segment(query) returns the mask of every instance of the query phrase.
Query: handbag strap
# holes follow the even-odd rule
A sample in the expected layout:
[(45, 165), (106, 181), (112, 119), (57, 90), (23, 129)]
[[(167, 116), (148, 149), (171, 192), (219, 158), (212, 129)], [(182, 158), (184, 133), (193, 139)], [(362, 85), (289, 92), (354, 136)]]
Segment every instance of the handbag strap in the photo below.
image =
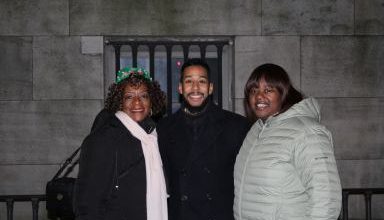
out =
[(68, 165), (72, 162), (73, 158), (77, 155), (81, 148), (82, 147), (80, 147), (76, 149), (69, 158), (65, 161), (61, 167), (52, 179), (53, 180), (58, 178)]

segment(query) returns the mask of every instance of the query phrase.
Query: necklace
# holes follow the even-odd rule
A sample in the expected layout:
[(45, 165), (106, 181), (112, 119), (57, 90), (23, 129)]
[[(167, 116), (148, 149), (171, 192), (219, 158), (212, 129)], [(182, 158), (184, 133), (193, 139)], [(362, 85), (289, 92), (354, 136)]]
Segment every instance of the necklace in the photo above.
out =
[(185, 106), (184, 111), (187, 115), (193, 116), (197, 116), (203, 113), (205, 109), (204, 109), (201, 111), (196, 112), (192, 112), (187, 108)]

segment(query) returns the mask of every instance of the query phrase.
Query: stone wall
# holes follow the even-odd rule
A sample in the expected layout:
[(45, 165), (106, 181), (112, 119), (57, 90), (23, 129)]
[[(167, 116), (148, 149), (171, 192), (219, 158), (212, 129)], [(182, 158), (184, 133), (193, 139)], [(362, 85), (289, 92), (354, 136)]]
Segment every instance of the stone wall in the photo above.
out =
[[(195, 0), (185, 1), (165, 0), (159, 1), (109, 0), (17, 0), (1, 0), (0, 8), (0, 194), (39, 194), (44, 192), (45, 183), (53, 176), (59, 165), (78, 146), (89, 131), (93, 118), (102, 107), (106, 84), (105, 61), (103, 47), (104, 36), (182, 36), (195, 37), (234, 36), (233, 48), (234, 62), (232, 73), (230, 90), (235, 104), (235, 111), (242, 114), (243, 86), (252, 70), (262, 63), (271, 62), (281, 65), (288, 71), (295, 85), (307, 95), (316, 97), (322, 105), (322, 120), (333, 133), (337, 160), (343, 187), (384, 187), (384, 50), (384, 0), (288, 0), (284, 1), (270, 0)], [(352, 217), (364, 217), (363, 198), (354, 196), (350, 208)], [(384, 197), (374, 197), (373, 217), (384, 219)], [(15, 219), (29, 218), (30, 208), (25, 204), (15, 205)], [(0, 203), (0, 218), (5, 218), (5, 206)], [(44, 207), (40, 207), (41, 219), (45, 219)]]

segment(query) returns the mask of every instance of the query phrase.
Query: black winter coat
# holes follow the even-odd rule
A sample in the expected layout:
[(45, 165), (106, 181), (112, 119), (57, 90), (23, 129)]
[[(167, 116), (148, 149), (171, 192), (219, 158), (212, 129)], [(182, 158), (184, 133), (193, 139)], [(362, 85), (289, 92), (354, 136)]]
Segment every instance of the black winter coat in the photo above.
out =
[(142, 151), (141, 142), (131, 134), (123, 124), (113, 115), (107, 115), (97, 127), (84, 141), (81, 147), (81, 152), (78, 177), (75, 188), (75, 193), (74, 204), (76, 220), (146, 220), (146, 174), (144, 156)]
[(204, 114), (203, 129), (199, 138), (191, 148), (191, 142), (190, 131), (186, 127), (186, 119), (185, 114), (181, 109), (173, 115), (160, 121), (157, 127), (159, 146), (168, 181), (168, 189), (170, 196), (168, 200), (169, 220), (233, 220), (233, 207), (234, 193), (233, 170), (236, 156), (246, 134), (250, 127), (250, 123), (242, 116), (223, 110), (211, 103)]

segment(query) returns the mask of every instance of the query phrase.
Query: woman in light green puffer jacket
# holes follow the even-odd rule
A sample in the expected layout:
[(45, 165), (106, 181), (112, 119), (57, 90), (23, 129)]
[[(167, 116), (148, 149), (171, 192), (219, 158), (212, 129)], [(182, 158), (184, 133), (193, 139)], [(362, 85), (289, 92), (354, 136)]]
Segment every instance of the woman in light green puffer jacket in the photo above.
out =
[(247, 116), (255, 122), (248, 134), (237, 157), (234, 171), (235, 187), (234, 213), (236, 220), (334, 220), (338, 218), (341, 207), (341, 185), (334, 156), (332, 138), (331, 133), (320, 123), (320, 115), (318, 103), (314, 98), (303, 99), (302, 94), (292, 87), (288, 74), (279, 66), (272, 64), (265, 64), (255, 69), (248, 80), (245, 89), (245, 108)]

